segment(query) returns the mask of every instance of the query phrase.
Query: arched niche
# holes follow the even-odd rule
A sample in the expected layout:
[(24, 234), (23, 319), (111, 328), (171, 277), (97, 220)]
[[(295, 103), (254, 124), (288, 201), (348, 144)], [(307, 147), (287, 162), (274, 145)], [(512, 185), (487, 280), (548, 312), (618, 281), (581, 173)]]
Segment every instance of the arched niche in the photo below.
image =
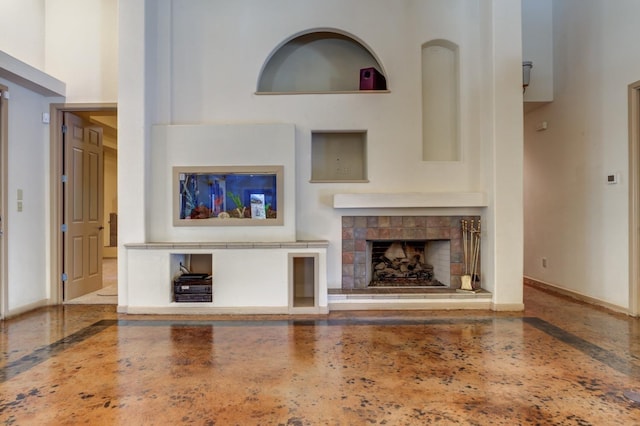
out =
[(421, 53), (422, 61), (422, 105), (423, 161), (461, 161), (461, 149), (459, 139), (459, 91), (459, 49), (456, 44), (448, 40), (438, 39), (423, 44)]
[(263, 65), (258, 81), (257, 93), (306, 93), (345, 92), (360, 91), (360, 69), (374, 67), (384, 76), (384, 70), (374, 54), (364, 43), (353, 36), (337, 30), (323, 29), (299, 33), (286, 40), (273, 50)]

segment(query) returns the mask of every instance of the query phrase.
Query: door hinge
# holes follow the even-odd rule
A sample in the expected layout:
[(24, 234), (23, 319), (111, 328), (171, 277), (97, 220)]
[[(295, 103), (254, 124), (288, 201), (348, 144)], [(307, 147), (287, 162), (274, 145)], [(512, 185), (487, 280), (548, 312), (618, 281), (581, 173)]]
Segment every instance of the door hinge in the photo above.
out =
[(61, 181), (62, 183), (66, 183), (68, 179), (67, 176), (68, 175), (62, 175), (61, 177)]
[(63, 134), (66, 134), (67, 130), (67, 126), (63, 124), (61, 127), (61, 130)]
[(66, 273), (62, 273), (61, 276), (61, 280), (62, 282), (66, 282), (68, 279), (68, 277)]
[(62, 224), (61, 227), (61, 232), (67, 232), (68, 226), (67, 228), (67, 224)]

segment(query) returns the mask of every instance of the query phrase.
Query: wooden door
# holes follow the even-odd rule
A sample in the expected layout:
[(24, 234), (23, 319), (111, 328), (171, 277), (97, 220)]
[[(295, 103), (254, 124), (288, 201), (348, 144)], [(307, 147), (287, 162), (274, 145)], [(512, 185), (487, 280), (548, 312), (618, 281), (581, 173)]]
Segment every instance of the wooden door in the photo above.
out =
[(63, 132), (64, 146), (64, 173), (66, 180), (64, 187), (64, 214), (66, 230), (63, 229), (64, 261), (64, 272), (66, 276), (63, 288), (65, 301), (102, 288), (103, 215), (103, 140), (101, 128), (90, 125), (74, 114), (65, 111)]

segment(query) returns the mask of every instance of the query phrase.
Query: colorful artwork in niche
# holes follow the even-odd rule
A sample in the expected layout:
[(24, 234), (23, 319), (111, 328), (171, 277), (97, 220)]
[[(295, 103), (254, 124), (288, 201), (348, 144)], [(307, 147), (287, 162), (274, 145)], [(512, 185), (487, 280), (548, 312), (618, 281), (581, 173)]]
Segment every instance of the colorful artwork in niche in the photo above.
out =
[(179, 219), (195, 219), (228, 218), (265, 219), (277, 219), (277, 175), (273, 173), (179, 173)]

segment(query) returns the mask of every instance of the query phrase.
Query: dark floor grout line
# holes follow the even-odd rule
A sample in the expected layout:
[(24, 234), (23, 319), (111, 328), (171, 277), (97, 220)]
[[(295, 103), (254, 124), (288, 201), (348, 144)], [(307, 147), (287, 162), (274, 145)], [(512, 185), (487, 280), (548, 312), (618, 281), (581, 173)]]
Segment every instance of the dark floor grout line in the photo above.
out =
[(42, 363), (64, 351), (112, 326), (131, 327), (139, 326), (144, 327), (190, 327), (291, 326), (297, 327), (320, 326), (419, 326), (491, 324), (497, 321), (521, 321), (572, 347), (590, 357), (625, 375), (636, 377), (640, 376), (640, 368), (632, 362), (624, 360), (613, 352), (600, 347), (537, 317), (511, 318), (494, 318), (443, 318), (421, 319), (360, 318), (328, 319), (252, 320), (100, 320), (82, 329), (49, 345), (41, 347), (0, 369), (0, 384)]
[(640, 377), (640, 368), (635, 364), (620, 357), (614, 352), (604, 349), (594, 344), (560, 328), (546, 321), (536, 317), (524, 317), (523, 321), (539, 330), (560, 341), (567, 344), (591, 358), (600, 362), (625, 375), (635, 377)]
[(480, 323), (488, 324), (493, 322), (496, 318), (461, 318), (411, 319), (397, 319), (381, 318), (379, 319), (367, 318), (362, 319), (358, 318), (346, 319), (307, 319), (241, 320), (152, 320), (148, 319), (142, 320), (117, 320), (118, 326), (149, 326), (194, 327), (205, 326), (228, 327), (253, 326), (255, 327), (270, 326), (343, 326), (347, 325), (362, 326), (425, 325), (454, 325), (471, 323), (475, 324)]
[(22, 373), (48, 360), (54, 356), (99, 333), (107, 328), (117, 324), (117, 320), (101, 320), (55, 342), (48, 345), (37, 348), (29, 354), (24, 356), (19, 359), (8, 364), (4, 367), (0, 369), (0, 384), (5, 382)]

